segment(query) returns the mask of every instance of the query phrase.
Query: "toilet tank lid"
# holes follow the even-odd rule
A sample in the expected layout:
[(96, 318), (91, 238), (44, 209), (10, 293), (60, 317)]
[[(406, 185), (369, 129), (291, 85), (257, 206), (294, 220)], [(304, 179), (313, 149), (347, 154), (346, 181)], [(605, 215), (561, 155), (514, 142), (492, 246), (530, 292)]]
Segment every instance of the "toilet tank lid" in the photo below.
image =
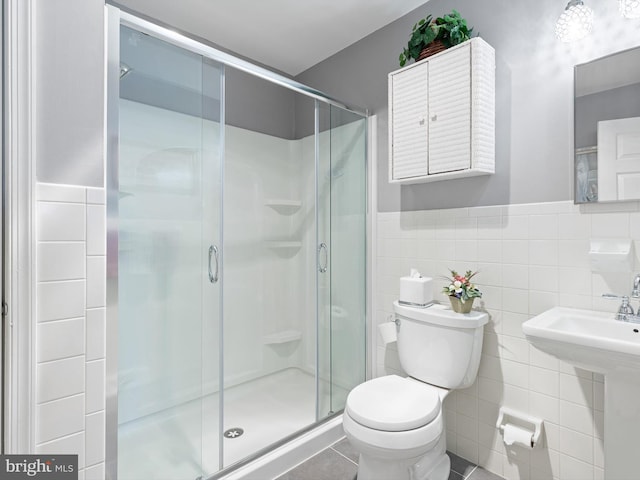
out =
[(390, 375), (370, 380), (357, 386), (350, 392), (346, 404), (346, 411), (351, 418), (362, 425), (374, 429), (386, 431), (405, 431), (421, 427), (429, 423), (436, 418), (441, 408), (440, 398), (437, 389), (425, 383), (395, 375)]
[(396, 315), (423, 322), (455, 328), (478, 328), (483, 326), (487, 323), (489, 318), (487, 313), (478, 311), (473, 311), (467, 314), (462, 314), (454, 312), (449, 306), (438, 304), (434, 304), (426, 308), (419, 308), (402, 305), (396, 300), (393, 305)]

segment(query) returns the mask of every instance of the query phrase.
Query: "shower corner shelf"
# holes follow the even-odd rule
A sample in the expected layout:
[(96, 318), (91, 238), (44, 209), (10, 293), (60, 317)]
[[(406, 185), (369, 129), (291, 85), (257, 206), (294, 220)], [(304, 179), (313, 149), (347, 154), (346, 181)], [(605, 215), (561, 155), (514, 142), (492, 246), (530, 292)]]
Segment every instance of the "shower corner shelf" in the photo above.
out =
[(263, 337), (263, 343), (266, 345), (274, 345), (288, 343), (301, 340), (302, 334), (299, 330), (289, 329), (270, 334)]
[(303, 242), (297, 241), (268, 241), (267, 244), (268, 247), (274, 249), (297, 249), (301, 248)]
[(275, 210), (279, 213), (285, 215), (296, 213), (301, 207), (303, 203), (299, 200), (274, 199), (266, 199), (264, 203)]

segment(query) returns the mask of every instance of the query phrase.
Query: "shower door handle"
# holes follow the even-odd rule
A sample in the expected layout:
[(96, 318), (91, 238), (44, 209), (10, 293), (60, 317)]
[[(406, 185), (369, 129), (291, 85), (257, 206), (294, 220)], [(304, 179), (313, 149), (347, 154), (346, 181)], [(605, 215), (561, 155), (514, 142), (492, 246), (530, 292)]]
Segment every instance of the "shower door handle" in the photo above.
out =
[[(327, 271), (328, 265), (328, 248), (327, 246), (324, 242), (319, 245), (317, 253), (318, 253), (318, 268), (320, 273), (326, 273)], [(324, 266), (321, 261), (322, 260), (322, 256), (321, 255), (324, 250)]]
[[(217, 283), (219, 278), (219, 262), (218, 249), (215, 245), (210, 245), (208, 253), (208, 275), (210, 283)], [(212, 273), (212, 257), (215, 258), (215, 273)]]

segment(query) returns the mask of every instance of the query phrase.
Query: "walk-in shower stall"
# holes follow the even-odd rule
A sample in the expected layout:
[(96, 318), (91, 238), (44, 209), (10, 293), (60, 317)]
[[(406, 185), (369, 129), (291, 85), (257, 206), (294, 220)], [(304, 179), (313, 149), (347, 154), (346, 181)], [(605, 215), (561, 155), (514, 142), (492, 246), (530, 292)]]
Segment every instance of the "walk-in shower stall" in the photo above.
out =
[(187, 480), (206, 478), (269, 449), (341, 411), (350, 388), (365, 380), (366, 228), (366, 148), (367, 122), (364, 115), (286, 78), (234, 58), (208, 46), (110, 7), (108, 47), (108, 224), (107, 447), (109, 478)]

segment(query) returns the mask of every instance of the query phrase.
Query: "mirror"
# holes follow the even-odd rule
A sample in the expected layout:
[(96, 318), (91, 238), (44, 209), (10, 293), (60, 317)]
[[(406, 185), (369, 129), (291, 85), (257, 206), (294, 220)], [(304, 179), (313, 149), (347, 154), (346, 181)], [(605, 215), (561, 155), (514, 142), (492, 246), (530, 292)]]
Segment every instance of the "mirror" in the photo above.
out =
[(574, 102), (575, 136), (574, 203), (623, 201), (640, 199), (640, 47), (637, 47), (575, 66), (575, 93)]

